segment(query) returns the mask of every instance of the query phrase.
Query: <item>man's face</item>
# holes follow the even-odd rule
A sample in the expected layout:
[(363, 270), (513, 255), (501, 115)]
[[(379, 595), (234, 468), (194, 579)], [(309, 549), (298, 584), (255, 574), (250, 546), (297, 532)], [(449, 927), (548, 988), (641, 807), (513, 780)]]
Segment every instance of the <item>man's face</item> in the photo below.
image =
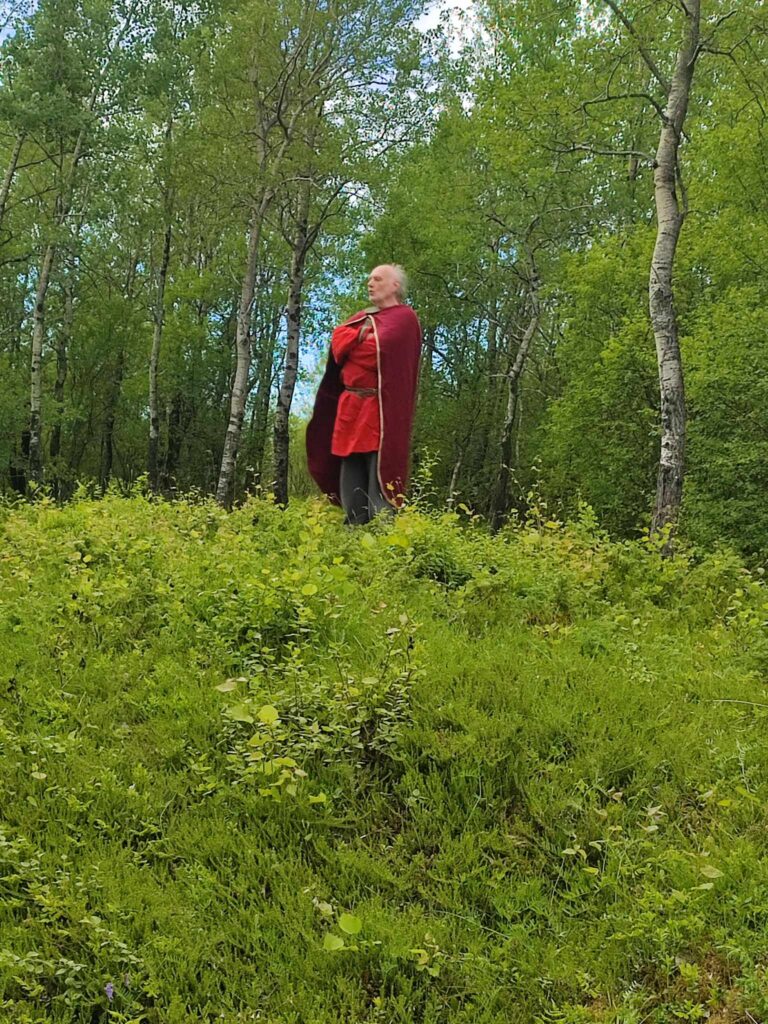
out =
[(385, 264), (375, 268), (371, 273), (368, 280), (368, 292), (371, 302), (376, 305), (389, 304), (397, 300), (398, 284), (397, 278), (393, 269)]

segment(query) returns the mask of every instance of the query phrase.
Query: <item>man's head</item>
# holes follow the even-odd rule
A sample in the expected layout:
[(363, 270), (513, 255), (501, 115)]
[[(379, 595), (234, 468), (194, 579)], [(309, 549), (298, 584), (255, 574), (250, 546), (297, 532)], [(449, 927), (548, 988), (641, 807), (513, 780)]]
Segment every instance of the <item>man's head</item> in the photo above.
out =
[(402, 267), (396, 264), (386, 264), (375, 267), (368, 278), (368, 292), (371, 302), (381, 309), (400, 304), (404, 302), (407, 289), (407, 277)]

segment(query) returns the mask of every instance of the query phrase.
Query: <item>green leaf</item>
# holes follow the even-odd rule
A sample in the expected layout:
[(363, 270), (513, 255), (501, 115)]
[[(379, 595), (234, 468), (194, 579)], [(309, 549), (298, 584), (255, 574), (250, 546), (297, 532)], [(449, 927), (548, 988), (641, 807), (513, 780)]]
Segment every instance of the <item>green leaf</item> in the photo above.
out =
[(712, 879), (723, 877), (723, 872), (711, 864), (707, 864), (701, 867), (700, 872), (703, 876)]
[(279, 718), (279, 712), (273, 705), (263, 705), (258, 713), (258, 717), (261, 722), (270, 726), (275, 724)]
[(346, 913), (342, 913), (339, 918), (339, 926), (346, 934), (355, 935), (359, 933), (362, 928), (363, 923), (361, 919), (353, 915)]
[(316, 584), (310, 583), (306, 583), (301, 589), (301, 594), (305, 596), (312, 596), (318, 592), (318, 588)]
[(330, 932), (325, 934), (323, 942), (323, 948), (327, 951), (337, 951), (343, 949), (345, 944), (342, 938)]
[(244, 723), (253, 724), (254, 720), (249, 707), (243, 703), (237, 704), (227, 709), (226, 714), (235, 721)]
[(231, 678), (216, 686), (215, 689), (220, 692), (225, 693), (231, 692), (236, 689), (238, 680)]
[(389, 541), (390, 546), (398, 546), (404, 548), (410, 547), (410, 539), (402, 534), (390, 534)]

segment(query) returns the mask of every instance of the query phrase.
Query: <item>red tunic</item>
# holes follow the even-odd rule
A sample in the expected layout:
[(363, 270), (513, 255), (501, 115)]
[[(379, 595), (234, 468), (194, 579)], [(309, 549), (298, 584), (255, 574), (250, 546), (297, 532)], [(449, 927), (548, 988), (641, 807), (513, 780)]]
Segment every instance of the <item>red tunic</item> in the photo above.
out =
[[(344, 389), (339, 397), (332, 439), (331, 450), (333, 455), (343, 457), (355, 452), (369, 452), (378, 450), (380, 439), (379, 405), (377, 396), (362, 396)], [(360, 324), (349, 327), (342, 327), (334, 331), (331, 346), (334, 360), (341, 367), (340, 375), (343, 386), (361, 389), (378, 387), (378, 367), (376, 341), (372, 330), (367, 330), (360, 342)]]
[[(393, 507), (398, 508), (402, 505), (408, 480), (410, 446), (416, 399), (421, 343), (421, 332), (418, 318), (411, 307), (402, 304), (378, 310), (363, 310), (335, 329), (334, 335), (352, 330), (356, 338), (364, 322), (371, 324), (378, 349), (379, 386), (378, 405), (380, 420), (377, 472), (381, 492)], [(344, 459), (331, 451), (337, 410), (343, 394), (342, 371), (331, 348), (324, 374), (317, 393), (312, 417), (307, 427), (306, 446), (309, 471), (316, 483), (334, 504), (340, 505), (340, 474)]]

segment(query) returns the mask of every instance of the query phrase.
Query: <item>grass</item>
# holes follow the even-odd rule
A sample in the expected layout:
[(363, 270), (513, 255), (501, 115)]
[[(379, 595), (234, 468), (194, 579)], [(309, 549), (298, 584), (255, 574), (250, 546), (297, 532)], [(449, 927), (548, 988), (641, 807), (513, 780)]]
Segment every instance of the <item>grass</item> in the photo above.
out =
[(649, 545), (608, 542), (588, 515), (570, 526), (543, 521), (490, 538), (465, 515), (412, 511), (363, 531), (344, 530), (337, 511), (307, 500), (283, 511), (257, 501), (228, 516), (212, 505), (111, 498), (57, 508), (48, 503), (4, 509), (0, 558), (0, 1020), (11, 1022), (268, 1022), (274, 1024), (675, 1022), (730, 1024), (768, 1019), (768, 702), (765, 586), (726, 552), (663, 562)]

